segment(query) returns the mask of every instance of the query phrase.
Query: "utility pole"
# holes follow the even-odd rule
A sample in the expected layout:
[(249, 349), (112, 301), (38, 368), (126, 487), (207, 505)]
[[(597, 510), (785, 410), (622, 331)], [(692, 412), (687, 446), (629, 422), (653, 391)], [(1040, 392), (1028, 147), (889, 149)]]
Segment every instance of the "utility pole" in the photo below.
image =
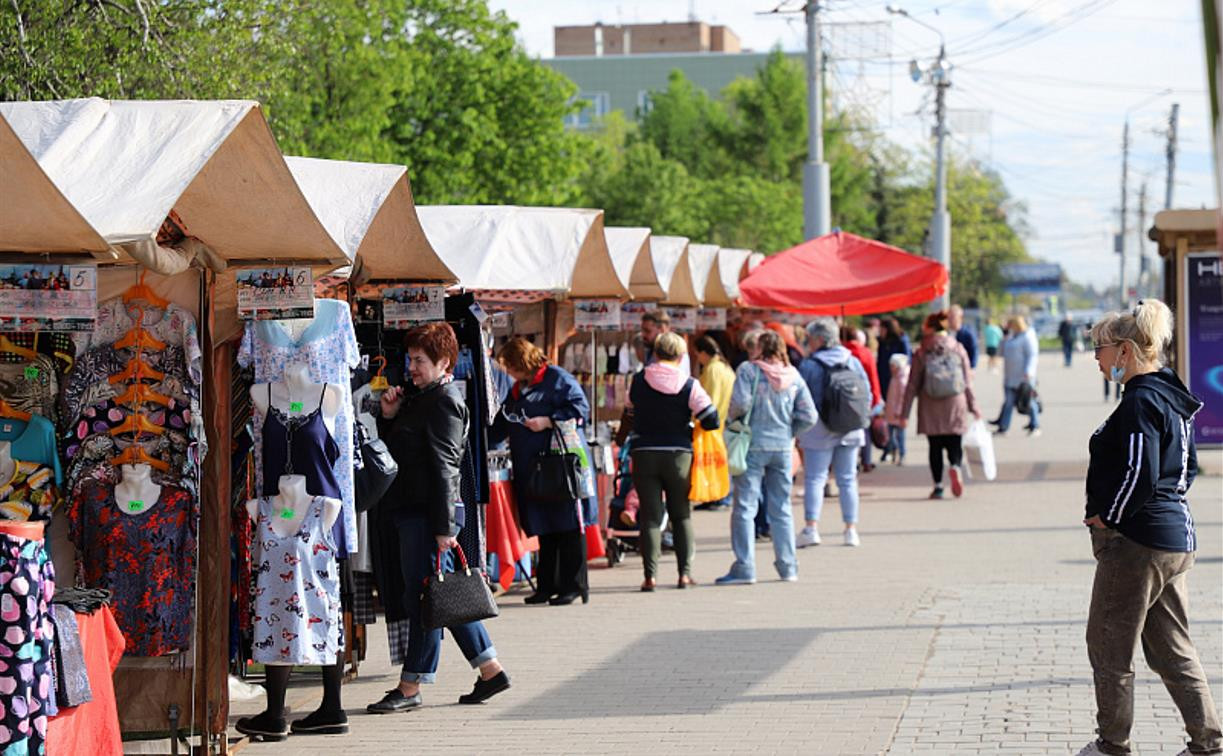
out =
[(804, 239), (812, 239), (829, 233), (831, 226), (830, 193), (830, 174), (828, 165), (824, 162), (823, 129), (822, 76), (823, 59), (820, 41), (819, 20), (820, 0), (809, 0), (805, 7), (807, 38), (808, 149), (808, 153), (803, 172), (804, 222)]
[(1149, 291), (1148, 287), (1149, 281), (1149, 262), (1144, 251), (1144, 232), (1146, 217), (1147, 184), (1145, 179), (1140, 187), (1139, 193), (1135, 234), (1137, 240), (1138, 270), (1137, 287), (1141, 295), (1146, 295)]
[[(935, 206), (931, 224), (931, 240), (934, 259), (941, 263), (950, 273), (951, 263), (951, 234), (950, 219), (947, 207), (947, 170), (945, 154), (946, 124), (946, 91), (951, 85), (949, 78), (944, 46), (940, 44), (939, 56), (935, 67), (931, 74), (936, 87), (936, 171)], [(937, 310), (947, 310), (950, 302), (950, 283), (944, 294), (935, 300), (933, 307)]]
[(1166, 177), (1166, 187), (1164, 209), (1172, 209), (1175, 170), (1177, 146), (1177, 138), (1179, 107), (1179, 103), (1172, 103), (1167, 140), (1166, 156), (1167, 160)]
[(1127, 198), (1129, 138), (1129, 125), (1127, 117), (1123, 130), (1121, 192), (1121, 200), (1119, 216), (1120, 227), (1116, 240), (1116, 251), (1120, 257), (1119, 273), (1119, 307), (1124, 311), (1127, 307), (1128, 297), (1126, 276), (1125, 241), (1127, 225)]

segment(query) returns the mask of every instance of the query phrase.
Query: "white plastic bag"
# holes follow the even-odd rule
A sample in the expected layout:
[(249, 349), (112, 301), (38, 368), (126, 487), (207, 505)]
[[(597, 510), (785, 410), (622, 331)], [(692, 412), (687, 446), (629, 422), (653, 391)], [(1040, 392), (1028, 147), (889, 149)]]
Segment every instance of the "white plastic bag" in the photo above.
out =
[(964, 445), (968, 447), (976, 447), (979, 451), (983, 472), (986, 480), (995, 480), (997, 473), (996, 461), (991, 433), (983, 420), (976, 419), (963, 439)]

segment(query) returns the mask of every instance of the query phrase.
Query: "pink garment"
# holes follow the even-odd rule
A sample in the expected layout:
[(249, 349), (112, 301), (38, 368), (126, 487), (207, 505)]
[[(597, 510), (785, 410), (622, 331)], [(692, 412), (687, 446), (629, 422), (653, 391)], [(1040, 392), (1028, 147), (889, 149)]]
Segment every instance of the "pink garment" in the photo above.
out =
[[(906, 417), (916, 399), (918, 406), (918, 433), (925, 435), (964, 435), (968, 431), (971, 416), (978, 410), (972, 386), (972, 374), (967, 353), (962, 345), (950, 334), (944, 331), (924, 336), (921, 347), (913, 354), (911, 375), (906, 389), (904, 405), (902, 411)], [(942, 398), (931, 397), (923, 391), (926, 356), (937, 348), (953, 351), (959, 356), (964, 376), (964, 392), (954, 396)]]
[(792, 383), (800, 379), (799, 373), (793, 366), (783, 363), (769, 362), (762, 360), (753, 360), (753, 364), (760, 368), (767, 378), (773, 391), (778, 392), (785, 390)]
[[(672, 395), (679, 393), (690, 378), (679, 366), (661, 362), (655, 362), (646, 366), (644, 370), (646, 383), (660, 393)], [(695, 416), (713, 404), (708, 394), (700, 383), (694, 380), (688, 402), (690, 410)]]
[(904, 405), (904, 398), (909, 378), (910, 369), (907, 364), (892, 372), (886, 399), (885, 400), (885, 420), (888, 424), (897, 425), (906, 417), (903, 413)]

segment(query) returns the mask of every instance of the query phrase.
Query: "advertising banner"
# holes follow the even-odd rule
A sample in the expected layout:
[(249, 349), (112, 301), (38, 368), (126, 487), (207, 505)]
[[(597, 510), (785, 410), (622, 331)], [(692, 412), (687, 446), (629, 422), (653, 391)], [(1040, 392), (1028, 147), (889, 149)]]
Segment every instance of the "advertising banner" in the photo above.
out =
[(97, 315), (97, 284), (96, 265), (13, 264), (0, 266), (0, 330), (21, 332), (54, 331), (91, 331), (95, 326)]
[(1060, 265), (1052, 263), (1018, 263), (1002, 265), (1002, 274), (1005, 281), (1005, 289), (1008, 294), (1055, 294), (1061, 291), (1062, 270)]
[(727, 312), (726, 308), (702, 308), (697, 311), (696, 324), (698, 330), (725, 330), (727, 325)]
[(587, 332), (594, 331), (614, 331), (621, 329), (621, 309), (619, 301), (614, 299), (574, 299), (576, 330)]
[(240, 320), (276, 320), (314, 317), (314, 289), (311, 271), (309, 267), (282, 267), (280, 268), (250, 269), (238, 271), (236, 278), (239, 316)]
[(401, 330), (410, 328), (419, 323), (431, 321), (440, 321), (445, 319), (444, 286), (402, 286), (383, 289), (382, 311), (384, 328), (392, 330)]
[(696, 308), (692, 307), (667, 307), (665, 309), (671, 321), (671, 326), (673, 331), (681, 333), (693, 333), (696, 329)]
[(1189, 389), (1205, 403), (1194, 422), (1195, 441), (1200, 445), (1223, 446), (1223, 255), (1219, 252), (1192, 253), (1186, 256), (1185, 297), (1183, 308), (1187, 336), (1185, 373)]
[(642, 315), (646, 312), (657, 310), (657, 304), (652, 302), (626, 302), (621, 305), (621, 329), (627, 331), (640, 331)]

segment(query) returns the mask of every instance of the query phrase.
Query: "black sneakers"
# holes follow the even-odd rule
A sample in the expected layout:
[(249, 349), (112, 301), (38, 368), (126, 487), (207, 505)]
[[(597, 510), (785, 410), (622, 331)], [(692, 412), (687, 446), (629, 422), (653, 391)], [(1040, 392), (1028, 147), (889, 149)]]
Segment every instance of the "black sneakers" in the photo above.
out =
[(457, 700), (461, 704), (479, 704), (511, 687), (508, 675), (503, 671), (488, 680), (478, 679), (475, 684), (471, 693), (462, 696)]

